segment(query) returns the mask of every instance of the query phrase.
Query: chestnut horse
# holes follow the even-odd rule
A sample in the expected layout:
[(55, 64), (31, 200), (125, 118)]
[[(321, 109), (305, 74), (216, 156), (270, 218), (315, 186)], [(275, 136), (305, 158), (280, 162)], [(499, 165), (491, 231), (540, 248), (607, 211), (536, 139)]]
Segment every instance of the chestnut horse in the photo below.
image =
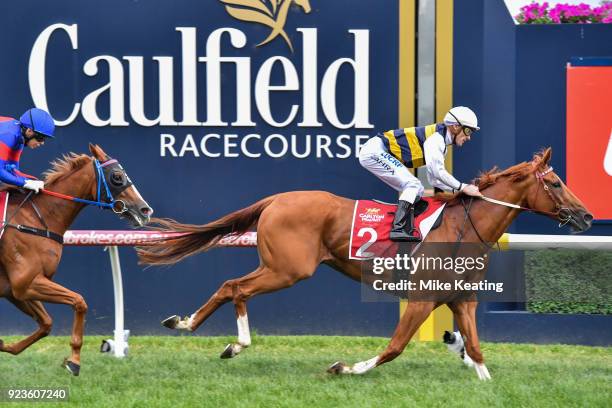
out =
[[(165, 327), (194, 331), (214, 312), (222, 305), (230, 301), (234, 302), (238, 328), (238, 342), (227, 346), (221, 357), (232, 357), (251, 344), (247, 314), (246, 301), (256, 295), (289, 287), (301, 280), (311, 277), (319, 264), (324, 263), (355, 280), (361, 280), (361, 261), (349, 260), (349, 238), (355, 201), (335, 196), (325, 192), (289, 192), (268, 197), (242, 210), (237, 211), (210, 223), (199, 226), (178, 223), (172, 220), (153, 220), (160, 226), (155, 229), (186, 234), (176, 238), (160, 241), (155, 246), (138, 248), (141, 263), (153, 265), (173, 264), (191, 255), (210, 249), (226, 234), (243, 232), (256, 225), (260, 264), (257, 269), (241, 278), (226, 281), (203, 306), (190, 316), (182, 319), (175, 315), (161, 322)], [(495, 169), (482, 175), (477, 183), (485, 196), (536, 210), (570, 225), (579, 232), (590, 228), (592, 217), (581, 202), (549, 167), (551, 152), (549, 148), (533, 157), (532, 161), (519, 164), (500, 172)], [(360, 374), (396, 358), (404, 349), (411, 338), (432, 311), (443, 303), (448, 304), (465, 342), (465, 349), (475, 364), (476, 371), (480, 379), (490, 379), (480, 348), (475, 319), (476, 301), (474, 296), (466, 298), (458, 293), (443, 301), (421, 301), (409, 302), (386, 349), (372, 359), (349, 366), (337, 362), (329, 368), (329, 372)], [(446, 196), (447, 204), (440, 227), (430, 232), (425, 242), (457, 242), (459, 235), (464, 243), (496, 242), (522, 210), (475, 199), (469, 209), (457, 204), (462, 196)]]
[(70, 305), (75, 311), (70, 345), (72, 350), (71, 356), (63, 361), (64, 367), (75, 376), (80, 372), (80, 354), (83, 338), (84, 322), (87, 306), (82, 296), (52, 281), (60, 260), (63, 246), (61, 238), (86, 204), (96, 205), (103, 208), (112, 208), (114, 212), (127, 219), (135, 226), (141, 226), (149, 222), (152, 210), (140, 195), (119, 163), (108, 156), (99, 146), (90, 144), (89, 148), (93, 156), (70, 154), (54, 162), (52, 169), (45, 173), (45, 190), (33, 197), (25, 195), (16, 189), (11, 190), (3, 236), (0, 242), (0, 297), (4, 297), (37, 322), (39, 327), (33, 334), (18, 342), (4, 345), (0, 339), (0, 351), (16, 355), (51, 332), (52, 320), (41, 302), (64, 304)]

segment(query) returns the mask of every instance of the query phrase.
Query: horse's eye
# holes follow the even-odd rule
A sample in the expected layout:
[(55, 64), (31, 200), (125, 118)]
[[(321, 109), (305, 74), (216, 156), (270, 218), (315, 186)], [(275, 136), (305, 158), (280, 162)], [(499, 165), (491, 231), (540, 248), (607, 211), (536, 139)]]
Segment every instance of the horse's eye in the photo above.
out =
[(557, 181), (558, 182), (553, 182), (551, 185), (555, 188), (559, 188), (561, 187), (561, 183)]

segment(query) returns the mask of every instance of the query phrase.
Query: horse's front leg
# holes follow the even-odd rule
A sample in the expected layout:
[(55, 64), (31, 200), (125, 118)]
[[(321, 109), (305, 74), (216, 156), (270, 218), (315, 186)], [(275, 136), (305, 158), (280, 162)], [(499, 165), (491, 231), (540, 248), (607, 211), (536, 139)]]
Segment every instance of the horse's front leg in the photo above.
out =
[(327, 371), (334, 374), (362, 374), (378, 366), (391, 361), (401, 354), (412, 337), (421, 325), (437, 305), (433, 302), (409, 302), (403, 315), (398, 324), (391, 340), (386, 349), (380, 354), (368, 360), (349, 366), (341, 362), (337, 362), (331, 365)]
[[(484, 364), (484, 359), (480, 348), (476, 322), (476, 315), (477, 301), (459, 301), (448, 304), (452, 311), (460, 332), (466, 338), (465, 343), (465, 351), (469, 357), (473, 360), (473, 365), (480, 380), (490, 380), (491, 377), (487, 368)], [(464, 357), (464, 361), (469, 367), (470, 365)]]
[(84, 320), (87, 309), (87, 304), (80, 294), (73, 292), (62, 286), (54, 282), (42, 275), (37, 275), (33, 280), (28, 287), (19, 291), (14, 291), (14, 296), (19, 300), (36, 300), (44, 302), (60, 304), (66, 304), (72, 306), (75, 312), (70, 345), (72, 350), (71, 357), (64, 360), (63, 366), (72, 374), (76, 376), (80, 373), (80, 353), (83, 341), (84, 324)]

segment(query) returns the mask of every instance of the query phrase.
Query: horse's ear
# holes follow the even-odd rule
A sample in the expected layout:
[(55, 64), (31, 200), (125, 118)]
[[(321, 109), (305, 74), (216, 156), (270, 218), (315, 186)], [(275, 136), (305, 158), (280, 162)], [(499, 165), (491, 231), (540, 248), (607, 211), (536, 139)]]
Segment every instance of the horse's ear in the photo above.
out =
[(544, 164), (548, 164), (551, 158), (552, 154), (552, 147), (549, 147), (545, 149), (542, 155), (542, 163)]
[(551, 158), (552, 154), (552, 149), (553, 148), (549, 147), (540, 152), (540, 153), (535, 154), (532, 161), (532, 165), (535, 167), (540, 167), (547, 166)]
[(89, 149), (92, 154), (97, 160), (101, 161), (105, 161), (108, 159), (108, 155), (104, 152), (100, 146), (95, 144), (89, 143)]

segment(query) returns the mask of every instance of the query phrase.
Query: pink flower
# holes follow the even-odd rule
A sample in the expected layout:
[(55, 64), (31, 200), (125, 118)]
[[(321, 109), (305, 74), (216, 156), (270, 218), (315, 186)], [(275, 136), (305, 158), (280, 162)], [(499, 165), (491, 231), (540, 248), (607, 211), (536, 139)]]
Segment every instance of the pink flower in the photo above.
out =
[(545, 2), (541, 4), (533, 2), (520, 8), (520, 14), (515, 16), (516, 20), (522, 24), (545, 23), (577, 23), (581, 24), (588, 23), (612, 23), (612, 2), (606, 2), (595, 8), (591, 8), (590, 4), (582, 3), (577, 5), (561, 4), (556, 4), (553, 8), (549, 10), (549, 3)]

